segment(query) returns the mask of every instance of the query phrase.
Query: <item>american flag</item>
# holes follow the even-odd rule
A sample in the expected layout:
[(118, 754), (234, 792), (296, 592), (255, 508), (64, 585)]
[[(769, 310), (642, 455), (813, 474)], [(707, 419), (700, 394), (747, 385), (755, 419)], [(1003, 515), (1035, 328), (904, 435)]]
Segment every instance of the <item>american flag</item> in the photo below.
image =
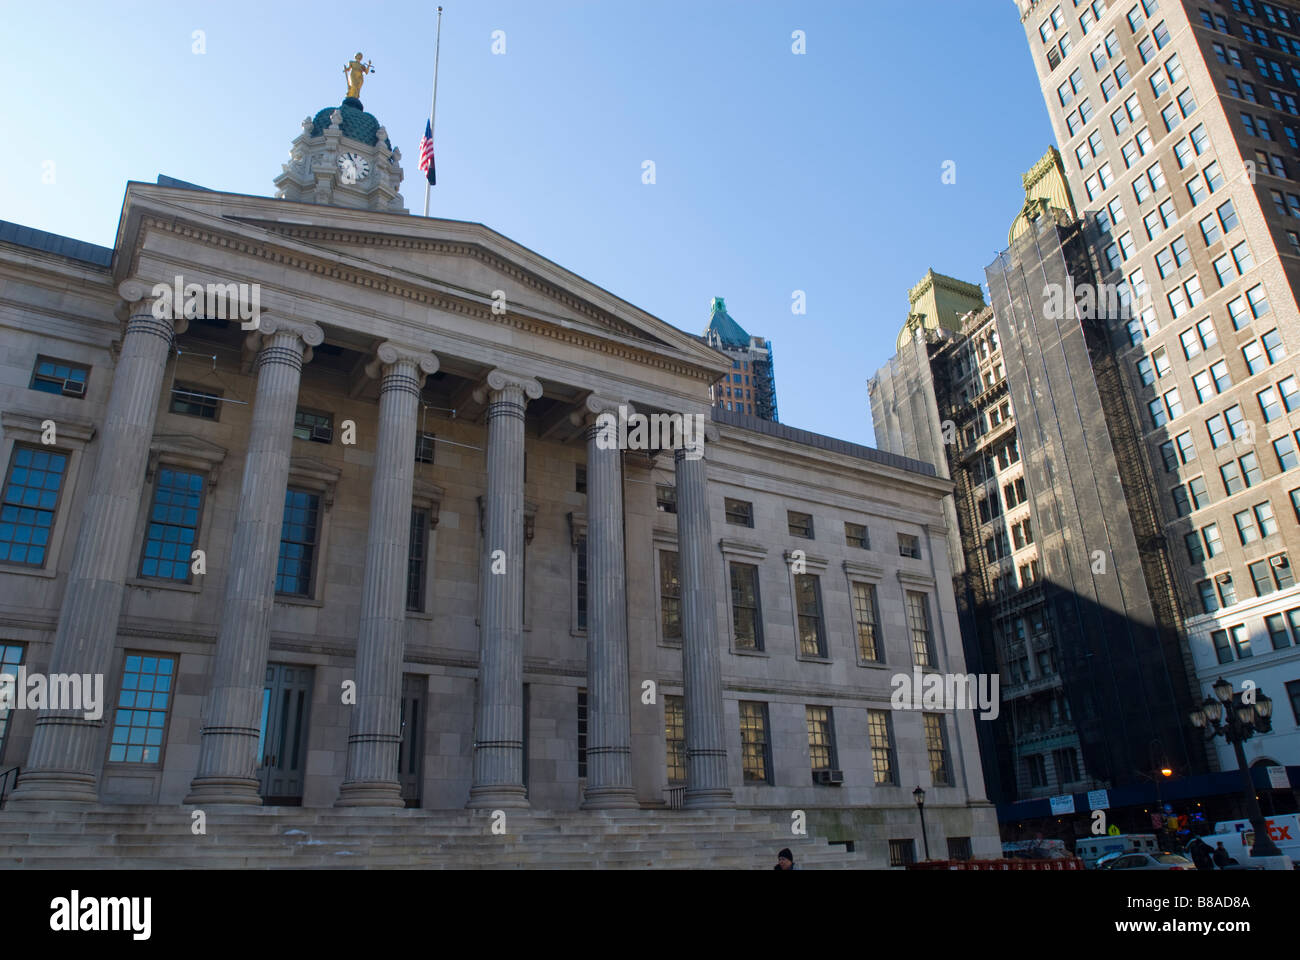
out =
[(420, 152), (419, 169), (425, 173), (429, 185), (436, 185), (436, 177), (431, 122), (426, 119), (426, 130), (420, 144)]

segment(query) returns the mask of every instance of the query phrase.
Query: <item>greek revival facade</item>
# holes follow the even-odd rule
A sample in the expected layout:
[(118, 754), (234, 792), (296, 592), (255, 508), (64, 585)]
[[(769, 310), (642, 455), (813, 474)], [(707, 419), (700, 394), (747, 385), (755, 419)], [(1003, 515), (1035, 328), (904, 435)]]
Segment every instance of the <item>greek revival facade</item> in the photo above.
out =
[[(0, 543), (0, 670), (104, 677), (103, 713), (52, 708), (0, 711), (0, 768), (22, 768), (8, 802), (16, 809), (54, 802), (555, 809), (752, 807), (826, 812), (826, 823), (915, 839), (914, 786), (926, 788), (930, 840), (993, 855), (997, 842), (969, 709), (891, 709), (891, 678), (914, 671), (964, 673), (941, 500), (950, 485), (921, 463), (710, 407), (710, 389), (731, 363), (705, 344), (481, 225), (411, 216), (401, 208), (399, 157), (383, 134), (338, 108), (306, 122), (273, 199), (221, 193), (171, 181), (129, 184), (112, 250), (8, 225), (0, 230), (0, 463), (5, 468)], [(705, 429), (702, 448), (602, 443), (600, 417), (698, 416)], [(197, 310), (169, 301), (178, 278), (207, 292)], [(256, 288), (258, 313), (245, 320), (232, 301)], [(330, 150), (353, 157), (344, 171)]]

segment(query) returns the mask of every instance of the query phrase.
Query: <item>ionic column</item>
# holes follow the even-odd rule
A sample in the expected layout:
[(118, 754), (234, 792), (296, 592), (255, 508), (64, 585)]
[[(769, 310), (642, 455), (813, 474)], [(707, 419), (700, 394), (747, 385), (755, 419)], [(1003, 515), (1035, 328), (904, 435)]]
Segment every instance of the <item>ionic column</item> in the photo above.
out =
[[(599, 420), (613, 418), (616, 426), (619, 407), (615, 403), (590, 396), (585, 403), (587, 451), (588, 695), (587, 783), (583, 807), (590, 809), (639, 807), (632, 783), (623, 505), (622, 454), (616, 443), (608, 443), (609, 429), (601, 430)], [(623, 403), (624, 415), (631, 414), (630, 404)]]
[(356, 660), (357, 699), (351, 715), (346, 777), (336, 805), (404, 807), (398, 775), (403, 648), (415, 449), (420, 393), (425, 377), (438, 369), (438, 359), (428, 352), (384, 342), (366, 372), (373, 377), (382, 374), (377, 437), (369, 509), (370, 513)]
[[(131, 278), (117, 288), (124, 301), (132, 303), (99, 436), (99, 452), (62, 601), (49, 673), (106, 675), (112, 662), (126, 577), (134, 560), (131, 548), (163, 379), (174, 336), (185, 331), (187, 323), (149, 295), (151, 286)], [(92, 802), (99, 800), (96, 773), (104, 749), (99, 733), (106, 720), (84, 720), (84, 711), (41, 710), (38, 715), (25, 769), (11, 798), (14, 804), (58, 800)]]
[(488, 375), (485, 393), (490, 400), (487, 416), (487, 492), (484, 502), (484, 539), (480, 570), (480, 666), (472, 784), (468, 807), (489, 809), (527, 806), (523, 782), (522, 651), (522, 589), (524, 534), (523, 462), (524, 450), (524, 417), (527, 400), (540, 398), (543, 389), (536, 379), (494, 370)]
[(316, 324), (262, 314), (259, 331), (249, 336), (260, 347), (255, 364), (257, 384), (214, 662), (212, 683), (202, 728), (198, 769), (185, 804), (261, 804), (256, 776), (257, 750), (279, 544), (281, 536), (293, 430), (302, 366), (311, 356), (311, 347), (323, 343), (324, 333)]
[(687, 780), (684, 803), (687, 808), (715, 808), (735, 805), (729, 785), (723, 716), (723, 702), (715, 600), (706, 461), (703, 444), (694, 452), (679, 447), (675, 452), (679, 562), (681, 582), (685, 724)]

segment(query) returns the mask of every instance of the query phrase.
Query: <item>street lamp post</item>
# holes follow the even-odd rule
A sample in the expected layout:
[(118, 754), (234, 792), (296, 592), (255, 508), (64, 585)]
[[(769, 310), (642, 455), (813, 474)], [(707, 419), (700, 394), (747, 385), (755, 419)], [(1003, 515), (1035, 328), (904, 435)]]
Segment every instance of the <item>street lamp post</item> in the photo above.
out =
[(928, 836), (925, 825), (924, 810), (925, 791), (919, 786), (912, 792), (918, 808), (920, 818), (925, 856), (926, 861), (930, 861), (930, 853), (928, 843)]
[(1214, 697), (1206, 697), (1201, 707), (1190, 715), (1191, 723), (1198, 729), (1207, 730), (1207, 743), (1221, 734), (1233, 747), (1242, 777), (1246, 796), (1248, 817), (1253, 827), (1255, 841), (1250, 855), (1255, 857), (1280, 856), (1281, 852), (1269, 835), (1256, 795), (1242, 744), (1256, 734), (1263, 734), (1271, 731), (1272, 700), (1260, 691), (1251, 702), (1246, 702), (1240, 693), (1235, 694), (1231, 683), (1220, 677), (1212, 686)]

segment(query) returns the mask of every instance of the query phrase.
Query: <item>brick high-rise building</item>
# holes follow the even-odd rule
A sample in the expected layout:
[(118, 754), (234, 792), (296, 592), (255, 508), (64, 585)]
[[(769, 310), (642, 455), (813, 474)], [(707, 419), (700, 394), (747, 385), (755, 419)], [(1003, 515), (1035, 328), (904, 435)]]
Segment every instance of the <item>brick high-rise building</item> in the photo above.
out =
[[(1244, 745), (1252, 764), (1296, 763), (1300, 754), (1300, 596), (1290, 559), (1300, 548), (1300, 320), (1295, 291), (1300, 269), (1300, 9), (1256, 0), (1226, 2), (1021, 0), (1017, 2), (1076, 203), (1083, 214), (1100, 292), (1114, 292), (1124, 318), (1109, 324), (1120, 386), (1139, 412), (1139, 438), (1177, 591), (1199, 699), (1209, 682), (1221, 675), (1237, 685), (1252, 679), (1278, 702), (1272, 733)], [(1220, 764), (1234, 767), (1230, 746), (1219, 744)]]
[(778, 416), (771, 342), (764, 338), (751, 336), (728, 314), (723, 297), (715, 297), (712, 302), (710, 321), (703, 336), (708, 344), (731, 358), (733, 370), (712, 387), (711, 396), (714, 407), (751, 415), (777, 422)]

